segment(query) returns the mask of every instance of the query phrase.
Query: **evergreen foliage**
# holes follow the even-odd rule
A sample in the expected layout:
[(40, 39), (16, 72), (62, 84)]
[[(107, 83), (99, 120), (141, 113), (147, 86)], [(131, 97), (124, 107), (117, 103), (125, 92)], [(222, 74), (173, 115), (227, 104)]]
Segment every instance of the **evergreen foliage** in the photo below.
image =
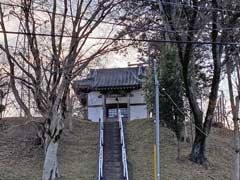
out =
[(1, 113), (5, 110), (5, 106), (1, 104), (0, 105), (0, 113)]
[[(169, 128), (174, 131), (178, 140), (180, 139), (181, 133), (183, 126), (184, 116), (182, 112), (184, 112), (183, 91), (183, 85), (181, 77), (181, 72), (177, 57), (177, 52), (175, 48), (164, 47), (157, 56), (158, 64), (158, 75), (160, 83), (160, 118), (167, 126)], [(144, 88), (147, 105), (149, 111), (155, 113), (155, 94), (153, 66), (150, 66), (147, 72), (147, 81), (145, 81)]]

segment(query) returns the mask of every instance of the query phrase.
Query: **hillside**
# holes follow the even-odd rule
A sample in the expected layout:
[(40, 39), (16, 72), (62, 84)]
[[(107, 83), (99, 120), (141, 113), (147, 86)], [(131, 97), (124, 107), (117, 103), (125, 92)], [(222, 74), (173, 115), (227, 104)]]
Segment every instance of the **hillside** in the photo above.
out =
[[(208, 168), (196, 165), (188, 160), (188, 156), (191, 149), (190, 144), (182, 144), (181, 160), (177, 162), (176, 157), (177, 150), (175, 138), (173, 133), (169, 130), (161, 127), (161, 180), (231, 180), (232, 148), (231, 140), (232, 138), (232, 132), (224, 129), (214, 128), (208, 140), (207, 147), (207, 155), (210, 164)], [(43, 151), (41, 147), (35, 143), (34, 138), (36, 130), (33, 123), (26, 123), (25, 119), (17, 118), (12, 118), (0, 122), (0, 180), (40, 180), (43, 161)], [(98, 125), (95, 123), (74, 119), (74, 128), (71, 134), (66, 127), (62, 139), (59, 153), (60, 171), (62, 176), (61, 180), (92, 180), (96, 179), (97, 170), (98, 146)], [(127, 143), (129, 163), (129, 167), (131, 180), (153, 180), (153, 154), (154, 132), (154, 126), (153, 121), (143, 120), (137, 120), (127, 123)]]
[[(161, 127), (161, 150), (160, 154), (161, 160), (161, 180), (191, 180), (195, 179), (200, 180), (231, 180), (231, 170), (233, 150), (232, 145), (232, 139), (233, 133), (230, 131), (225, 129), (213, 128), (210, 136), (207, 143), (207, 155), (209, 162), (209, 166), (205, 167), (194, 164), (188, 160), (188, 156), (191, 150), (190, 144), (182, 143), (182, 149), (180, 162), (176, 160), (177, 154), (176, 142), (174, 134), (170, 130)], [(131, 173), (132, 180), (148, 180), (153, 179), (153, 154), (154, 132), (154, 125), (153, 121), (141, 120), (129, 122), (127, 124), (127, 129), (128, 155)]]
[[(0, 121), (0, 180), (40, 180), (42, 171), (43, 161), (43, 150), (40, 146), (36, 144), (34, 138), (36, 130), (33, 123), (29, 123), (25, 124), (25, 119), (17, 118), (11, 118)], [(95, 123), (74, 119), (73, 122), (74, 128), (71, 134), (66, 128), (62, 136), (62, 140), (60, 145), (59, 154), (60, 172), (62, 176), (60, 179), (65, 180), (88, 180), (96, 179), (97, 167), (98, 138), (98, 125)]]

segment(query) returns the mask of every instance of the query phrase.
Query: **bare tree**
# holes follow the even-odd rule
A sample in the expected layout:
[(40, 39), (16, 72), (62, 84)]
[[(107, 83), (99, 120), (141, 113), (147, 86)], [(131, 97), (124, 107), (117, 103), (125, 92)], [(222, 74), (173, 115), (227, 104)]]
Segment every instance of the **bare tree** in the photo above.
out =
[[(236, 24), (238, 19), (240, 15), (239, 13), (232, 13), (225, 16), (223, 11), (219, 12), (223, 15), (219, 19), (217, 8), (219, 8), (219, 3), (217, 0), (213, 0), (211, 4), (208, 4), (208, 7), (211, 7), (210, 11), (200, 11), (199, 7), (204, 5), (207, 2), (200, 2), (196, 0), (192, 0), (191, 3), (183, 5), (183, 9), (179, 11), (175, 11), (170, 9), (170, 5), (165, 3), (161, 3), (162, 8), (165, 16), (165, 22), (167, 22), (167, 28), (175, 32), (173, 37), (177, 42), (187, 41), (184, 45), (180, 43), (177, 43), (178, 50), (180, 61), (182, 65), (184, 83), (186, 91), (187, 96), (192, 110), (195, 122), (196, 132), (195, 138), (190, 156), (191, 160), (197, 163), (202, 164), (206, 162), (205, 149), (206, 143), (206, 139), (210, 132), (213, 119), (215, 106), (217, 101), (220, 78), (221, 68), (221, 58), (225, 44), (221, 44), (229, 39), (227, 39), (229, 32), (224, 28), (220, 34), (221, 28), (220, 24), (227, 27), (232, 27)], [(197, 101), (197, 97), (193, 87), (194, 85), (194, 80), (192, 77), (191, 68), (191, 64), (195, 63), (193, 58), (194, 46), (192, 42), (199, 38), (199, 34), (200, 30), (208, 27), (210, 35), (210, 39), (212, 43), (211, 48), (213, 64), (213, 72), (211, 81), (210, 92), (208, 98), (208, 102), (209, 102), (205, 118), (204, 119), (203, 113)], [(186, 27), (185, 32), (178, 32), (179, 27), (177, 21), (182, 22), (180, 21), (184, 20)], [(175, 16), (181, 12), (184, 14), (182, 19), (177, 16)], [(207, 15), (213, 18), (208, 19), (206, 15)], [(234, 1), (232, 4), (238, 3)], [(201, 19), (205, 16), (205, 20)], [(187, 7), (193, 7), (190, 9)]]
[[(239, 6), (239, 1), (233, 0), (229, 1), (211, 0), (213, 1), (197, 0), (157, 0), (142, 1), (128, 1), (127, 8), (131, 7), (132, 10), (128, 18), (134, 19), (134, 21), (130, 21), (128, 29), (136, 29), (132, 36), (152, 39), (156, 38), (155, 44), (162, 43), (172, 43), (172, 47), (177, 47), (182, 70), (182, 75), (184, 83), (185, 92), (189, 102), (193, 116), (195, 125), (195, 134), (196, 134), (190, 155), (190, 160), (197, 163), (202, 164), (208, 162), (205, 153), (207, 137), (210, 133), (217, 99), (222, 65), (221, 58), (224, 50), (225, 44), (229, 39), (230, 32), (229, 29), (236, 27), (239, 20), (240, 14), (237, 10)], [(208, 101), (208, 106), (205, 113), (201, 108), (201, 103), (198, 102), (199, 97), (198, 92), (201, 83), (205, 83), (208, 85), (207, 90), (204, 94), (206, 96), (205, 100)], [(200, 81), (196, 77), (197, 71), (195, 67), (200, 59), (204, 59), (206, 63), (203, 72), (199, 75), (203, 75), (204, 79)], [(147, 54), (143, 47), (139, 52)], [(224, 11), (224, 9), (232, 9), (228, 11)], [(138, 9), (134, 9), (134, 7), (138, 7)]]
[[(229, 96), (230, 98), (232, 118), (234, 127), (234, 157), (233, 180), (239, 180), (240, 176), (240, 153), (239, 148), (240, 150), (239, 130), (239, 106), (240, 98), (239, 100), (240, 94), (240, 70), (239, 53), (238, 48), (233, 46), (228, 46), (225, 50), (226, 71), (229, 91)], [(235, 79), (236, 85), (234, 90), (234, 86), (233, 79)], [(233, 38), (230, 39), (234, 40)]]
[(230, 65), (229, 61), (226, 66), (227, 66), (227, 71), (228, 83), (230, 99), (232, 112), (234, 127), (234, 147), (235, 151), (234, 162), (234, 175), (233, 179), (235, 180), (239, 180), (239, 170), (240, 166), (239, 165), (240, 156), (239, 147), (240, 149), (239, 142), (239, 129), (238, 120), (239, 102), (239, 96), (238, 96), (234, 98), (233, 87), (232, 79), (231, 74)]
[[(11, 13), (8, 18), (13, 19), (15, 23), (19, 23), (18, 39), (25, 39), (25, 43), (20, 43), (16, 52), (12, 51), (8, 35), (10, 32), (7, 28), (6, 24), (7, 19), (5, 15), (5, 11), (4, 5), (0, 5), (0, 26), (2, 30), (4, 39), (4, 43), (0, 45), (0, 49), (6, 54), (10, 70), (9, 74), (11, 86), (16, 99), (21, 107), (28, 116), (32, 116), (26, 105), (19, 95), (16, 84), (16, 82), (21, 82), (26, 88), (30, 89), (38, 109), (42, 115), (46, 119), (44, 127), (44, 146), (45, 156), (42, 179), (45, 180), (53, 180), (59, 176), (57, 153), (60, 137), (63, 130), (66, 108), (66, 102), (69, 86), (72, 80), (83, 71), (92, 60), (112, 50), (117, 50), (117, 48), (111, 49), (110, 47), (115, 41), (109, 38), (114, 32), (113, 26), (105, 25), (105, 33), (102, 38), (93, 40), (90, 36), (96, 32), (98, 27), (100, 27), (102, 22), (116, 9), (121, 0), (102, 0), (98, 1), (92, 0), (86, 1), (82, 0), (74, 1), (68, 0), (60, 1), (54, 0), (49, 2), (44, 1), (22, 0), (20, 6), (10, 7)], [(16, 70), (22, 72), (28, 78), (23, 78), (15, 73)], [(27, 65), (28, 69), (21, 64), (20, 61)], [(36, 11), (40, 7), (42, 11)]]
[(7, 74), (4, 68), (5, 67), (1, 67), (0, 70), (0, 118), (1, 120), (3, 116), (3, 112), (6, 108), (6, 104), (5, 106), (3, 102), (4, 97), (8, 94), (7, 85), (8, 87), (8, 81), (7, 83), (8, 78)]

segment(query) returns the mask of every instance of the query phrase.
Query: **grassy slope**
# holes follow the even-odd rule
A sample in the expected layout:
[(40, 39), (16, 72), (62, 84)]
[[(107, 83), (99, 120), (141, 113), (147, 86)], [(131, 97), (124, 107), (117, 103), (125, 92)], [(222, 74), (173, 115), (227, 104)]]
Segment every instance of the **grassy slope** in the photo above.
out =
[[(182, 155), (180, 161), (176, 161), (176, 144), (174, 134), (166, 128), (161, 128), (161, 171), (162, 180), (230, 180), (231, 175), (232, 149), (231, 143), (232, 136), (231, 132), (221, 129), (213, 129), (211, 135), (208, 140), (207, 147), (207, 153), (210, 163), (208, 170), (204, 167), (196, 165), (186, 159), (191, 149), (190, 144), (182, 144)], [(18, 126), (19, 124), (23, 124), (25, 120), (19, 119), (13, 119), (6, 122), (0, 122), (0, 180), (40, 180), (43, 160), (43, 150), (38, 146), (33, 144), (33, 137), (35, 132), (35, 128), (31, 123), (23, 126)], [(96, 179), (97, 165), (97, 154), (98, 148), (97, 144), (98, 136), (97, 124), (89, 122), (74, 120), (74, 133), (70, 133), (67, 129), (64, 132), (60, 147), (59, 155), (60, 169), (63, 180), (92, 180)], [(153, 154), (154, 132), (154, 125), (152, 121), (142, 120), (127, 123), (127, 143), (129, 162), (129, 167), (132, 180), (153, 180)], [(19, 128), (12, 128), (17, 125)]]
[[(31, 123), (23, 126), (18, 126), (18, 128), (12, 128), (12, 126), (23, 124), (25, 120), (19, 119), (11, 119), (4, 123), (0, 122), (0, 180), (40, 180), (41, 176), (43, 160), (43, 151), (41, 147), (34, 145), (32, 137), (34, 136), (35, 128)], [(60, 179), (69, 180), (91, 180), (96, 179), (97, 169), (97, 158), (98, 128), (97, 124), (89, 122), (75, 120), (73, 133), (71, 133), (66, 129), (62, 137), (59, 154), (60, 172), (62, 176)]]
[[(161, 127), (161, 180), (191, 180), (195, 179), (200, 180), (231, 180), (231, 173), (232, 157), (233, 153), (232, 148), (232, 132), (222, 129), (213, 128), (211, 135), (208, 139), (207, 146), (207, 155), (209, 162), (208, 168), (194, 164), (188, 160), (188, 156), (191, 149), (190, 145), (182, 143), (181, 161), (176, 161), (176, 143), (174, 135), (170, 130)], [(138, 120), (127, 123), (127, 128), (128, 156), (130, 163), (130, 169), (132, 177), (132, 180), (153, 180), (153, 154), (154, 132), (154, 126), (153, 121), (142, 120)]]

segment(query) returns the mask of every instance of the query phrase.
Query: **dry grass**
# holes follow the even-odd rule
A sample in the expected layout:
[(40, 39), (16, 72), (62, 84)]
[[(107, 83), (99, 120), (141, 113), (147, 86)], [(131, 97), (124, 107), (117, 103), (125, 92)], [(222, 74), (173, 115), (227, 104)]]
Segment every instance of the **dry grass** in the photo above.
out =
[[(161, 143), (161, 180), (191, 180), (195, 179), (200, 180), (230, 180), (232, 171), (231, 172), (232, 164), (233, 153), (232, 142), (232, 132), (225, 129), (213, 128), (210, 136), (207, 143), (207, 156), (209, 161), (209, 165), (207, 168), (202, 166), (197, 165), (188, 160), (188, 156), (191, 150), (191, 146), (188, 144), (182, 143), (181, 161), (176, 160), (177, 153), (177, 149), (176, 142), (174, 134), (170, 130), (161, 127), (161, 137), (160, 135)], [(142, 120), (138, 120), (127, 123), (127, 141), (128, 155), (132, 180), (153, 180), (153, 154), (154, 132), (154, 125), (153, 121)]]
[[(208, 139), (207, 148), (207, 154), (210, 164), (208, 168), (196, 165), (188, 160), (188, 156), (191, 149), (189, 144), (182, 144), (181, 160), (177, 162), (176, 157), (177, 148), (174, 133), (165, 128), (161, 128), (161, 179), (164, 180), (231, 180), (232, 148), (232, 132), (224, 129), (213, 128), (211, 135)], [(25, 124), (26, 120), (18, 118), (12, 118), (0, 122), (0, 180), (40, 180), (41, 176), (43, 160), (43, 149), (34, 143), (35, 129), (34, 123)], [(74, 119), (74, 129), (72, 133), (66, 128), (62, 137), (59, 152), (60, 171), (62, 176), (60, 180), (92, 180), (96, 179), (97, 170), (98, 132), (98, 125), (95, 123)], [(131, 180), (153, 180), (153, 154), (154, 132), (154, 125), (153, 121), (142, 120), (127, 122), (127, 142), (129, 165)]]
[[(36, 131), (34, 124), (32, 123), (25, 124), (26, 120), (18, 118), (11, 118), (0, 122), (0, 180), (41, 180), (41, 175), (43, 163), (43, 149), (33, 142)], [(59, 153), (60, 172), (62, 176), (60, 180), (92, 180), (96, 179), (97, 170), (98, 132), (98, 125), (95, 123), (73, 119), (74, 127), (72, 134), (67, 128), (63, 134), (60, 146)]]

